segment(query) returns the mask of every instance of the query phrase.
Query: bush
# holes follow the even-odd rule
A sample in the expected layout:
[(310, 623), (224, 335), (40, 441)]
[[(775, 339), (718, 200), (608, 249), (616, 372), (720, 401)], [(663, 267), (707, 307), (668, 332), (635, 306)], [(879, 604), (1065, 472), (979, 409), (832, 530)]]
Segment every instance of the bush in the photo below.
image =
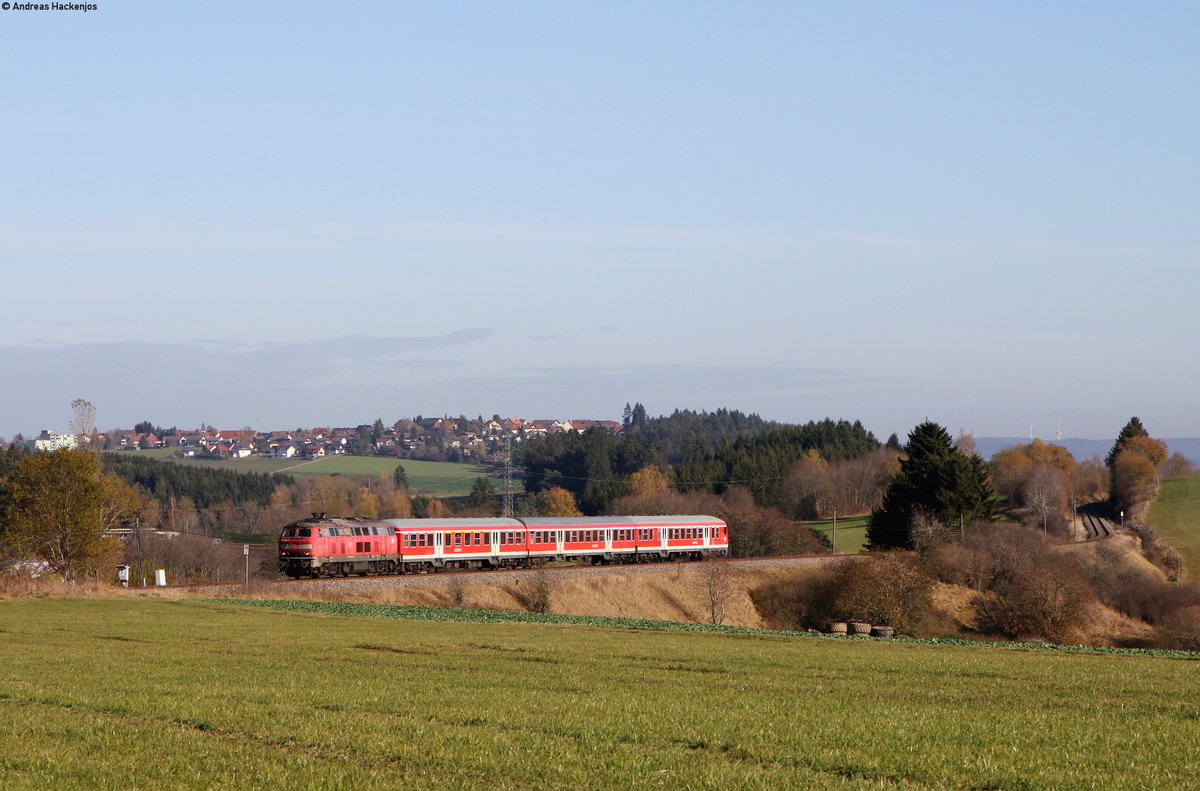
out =
[(919, 632), (929, 613), (935, 581), (915, 555), (878, 555), (855, 562), (844, 563), (834, 572), (832, 580), (832, 616), (840, 620), (857, 620), (879, 625), (892, 625), (898, 632), (911, 633)]
[(1170, 582), (1177, 582), (1181, 578), (1183, 567), (1181, 557), (1175, 549), (1161, 540), (1153, 527), (1149, 525), (1135, 525), (1134, 529), (1139, 537), (1143, 553), (1147, 559), (1157, 567), (1162, 570)]
[(872, 555), (847, 560), (797, 579), (755, 589), (751, 596), (757, 608), (771, 622), (790, 628), (822, 628), (834, 620), (856, 620), (892, 626), (898, 631), (912, 634), (925, 632), (935, 582), (915, 555)]
[(1087, 588), (1075, 575), (1059, 569), (1041, 567), (1036, 570), (1031, 569), (1017, 577), (1005, 580), (994, 587), (991, 592), (978, 598), (975, 603), (978, 629), (982, 632), (996, 634), (1012, 639), (1063, 642), (1079, 631), (1084, 617), (1086, 604), (1090, 598)]
[(1179, 650), (1200, 651), (1200, 604), (1180, 608), (1174, 611), (1164, 618), (1157, 635), (1157, 647)]
[(1087, 603), (1095, 598), (1079, 568), (1071, 559), (1058, 556), (1041, 529), (993, 524), (970, 526), (965, 541), (940, 547), (927, 554), (930, 571), (944, 582), (967, 586), (984, 594), (974, 602), (979, 631), (1013, 639), (1020, 638), (1059, 642), (1077, 633), (1084, 622)]

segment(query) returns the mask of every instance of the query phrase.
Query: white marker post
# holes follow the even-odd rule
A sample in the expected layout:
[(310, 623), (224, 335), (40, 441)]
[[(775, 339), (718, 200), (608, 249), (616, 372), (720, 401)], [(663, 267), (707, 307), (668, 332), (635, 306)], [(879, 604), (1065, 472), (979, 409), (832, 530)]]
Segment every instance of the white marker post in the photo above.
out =
[(249, 552), (250, 548), (248, 544), (243, 544), (243, 552), (245, 560), (245, 586), (248, 591), (249, 579)]

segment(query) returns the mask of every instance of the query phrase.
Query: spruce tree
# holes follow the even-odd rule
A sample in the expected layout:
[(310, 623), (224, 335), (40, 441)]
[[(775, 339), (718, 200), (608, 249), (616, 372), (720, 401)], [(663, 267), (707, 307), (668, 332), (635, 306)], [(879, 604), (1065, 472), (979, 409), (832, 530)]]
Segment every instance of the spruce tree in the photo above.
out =
[(1105, 460), (1106, 465), (1111, 468), (1116, 457), (1120, 451), (1124, 448), (1128, 441), (1136, 437), (1149, 437), (1149, 434), (1138, 417), (1132, 417), (1121, 431), (1113, 446)]
[(900, 469), (885, 493), (882, 506), (872, 513), (868, 528), (868, 539), (872, 547), (912, 548), (911, 526), (914, 515), (922, 511), (944, 523), (957, 524), (994, 518), (996, 505), (995, 497), (986, 467), (977, 455), (966, 456), (958, 452), (948, 431), (936, 423), (926, 421), (913, 429), (904, 448), (906, 456), (900, 461)]

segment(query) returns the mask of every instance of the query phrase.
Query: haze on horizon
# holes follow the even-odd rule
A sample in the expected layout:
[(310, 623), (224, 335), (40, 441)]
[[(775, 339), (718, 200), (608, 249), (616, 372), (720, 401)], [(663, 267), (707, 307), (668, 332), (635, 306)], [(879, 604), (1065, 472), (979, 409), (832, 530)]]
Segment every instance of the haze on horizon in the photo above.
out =
[(446, 414), (618, 418), (625, 402), (642, 402), (651, 414), (730, 407), (776, 420), (857, 419), (883, 438), (928, 418), (984, 436), (1054, 436), (1110, 438), (1135, 414), (1156, 437), (1200, 436), (1194, 401), (1198, 231), (1197, 74), (1200, 7), (1176, 4), (843, 6), (795, 3), (417, 4), (149, 4), (108, 0), (92, 13), (0, 12), (0, 46), (15, 69), (2, 84), (0, 228), (6, 319), (0, 339), (0, 437), (69, 425), (73, 398), (93, 401), (101, 430), (149, 419), (160, 425), (283, 428)]

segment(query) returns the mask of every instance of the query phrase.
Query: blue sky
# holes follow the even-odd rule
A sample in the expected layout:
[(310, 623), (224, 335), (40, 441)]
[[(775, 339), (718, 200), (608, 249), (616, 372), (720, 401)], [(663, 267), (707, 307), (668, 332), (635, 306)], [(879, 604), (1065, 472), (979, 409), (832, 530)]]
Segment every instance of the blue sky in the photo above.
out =
[(6, 320), (0, 330), (0, 436), (68, 426), (73, 398), (92, 400), (101, 430), (148, 419), (163, 425), (271, 428), (354, 423), (432, 413), (617, 418), (625, 402), (641, 401), (651, 413), (731, 407), (780, 420), (858, 418), (883, 437), (928, 418), (982, 435), (1054, 434), (1110, 437), (1135, 413), (1156, 436), (1200, 436), (1194, 401), (1198, 232), (1197, 77), (1200, 8), (1190, 4), (732, 3), (141, 3), (99, 0), (96, 12), (0, 11), (0, 259)]

